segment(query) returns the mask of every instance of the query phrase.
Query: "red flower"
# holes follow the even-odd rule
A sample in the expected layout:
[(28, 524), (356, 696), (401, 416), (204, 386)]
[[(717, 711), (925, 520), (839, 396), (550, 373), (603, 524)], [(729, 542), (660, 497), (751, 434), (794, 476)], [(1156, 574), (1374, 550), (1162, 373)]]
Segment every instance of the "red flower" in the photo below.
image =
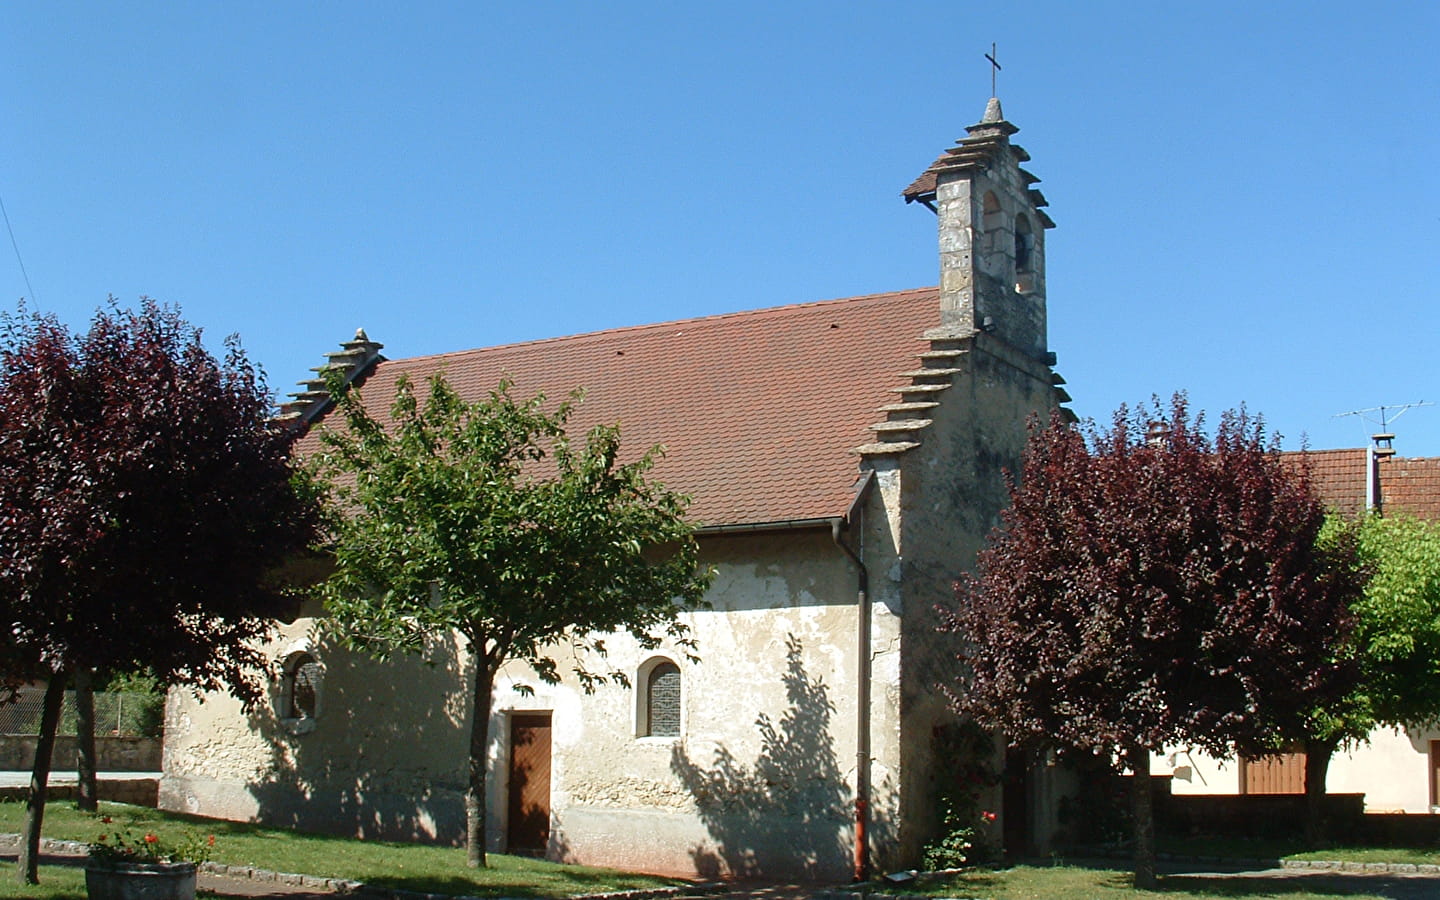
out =
[(105, 824), (112, 824), (112, 818), (108, 815), (102, 817), (101, 821)]
[(212, 833), (212, 835), (208, 836), (207, 842), (208, 846), (215, 846), (215, 837)]
[(98, 838), (99, 842), (104, 842), (108, 839), (108, 835), (103, 833)]
[(158, 842), (158, 838), (155, 834), (151, 833), (147, 833), (144, 837), (144, 841), (149, 844), (153, 844)]
[(997, 818), (997, 814), (991, 811), (983, 811), (981, 814), (982, 819), (987, 822), (994, 822)]

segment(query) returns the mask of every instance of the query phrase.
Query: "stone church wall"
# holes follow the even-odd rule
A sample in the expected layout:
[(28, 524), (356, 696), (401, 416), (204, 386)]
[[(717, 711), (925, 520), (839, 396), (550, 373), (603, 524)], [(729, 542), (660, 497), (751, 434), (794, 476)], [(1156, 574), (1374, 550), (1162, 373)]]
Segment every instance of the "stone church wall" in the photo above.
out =
[[(699, 643), (697, 664), (670, 645), (648, 652), (623, 635), (607, 640), (608, 659), (592, 663), (629, 673), (632, 685), (606, 684), (587, 696), (570, 675), (558, 686), (545, 685), (523, 664), (511, 663), (497, 677), (490, 747), (489, 848), (506, 847), (509, 719), (517, 711), (545, 710), (553, 716), (550, 857), (664, 872), (844, 878), (852, 857), (855, 757), (856, 570), (823, 530), (707, 536), (702, 542), (702, 559), (718, 569), (709, 597), (714, 609), (687, 615)], [(161, 807), (200, 814), (391, 839), (462, 842), (469, 664), (457, 643), (433, 647), (426, 665), (403, 657), (384, 664), (343, 650), (324, 637), (313, 617), (287, 625), (269, 651), (274, 670), (269, 702), (247, 714), (229, 696), (173, 693), (168, 704)], [(875, 844), (890, 847), (898, 765), (898, 622), (885, 604), (876, 604), (873, 628)], [(637, 736), (637, 675), (657, 655), (677, 662), (683, 678), (680, 736)], [(281, 716), (281, 668), (302, 651), (323, 668), (315, 716), (298, 720)]]
[[(891, 520), (901, 523), (898, 556), (902, 561), (890, 578), (898, 587), (895, 614), (903, 616), (902, 659), (897, 706), (901, 714), (902, 778), (898, 791), (904, 828), (897, 837), (900, 857), (914, 860), (939, 828), (936, 795), (955, 772), (955, 761), (936, 757), (941, 728), (956, 721), (944, 688), (956, 688), (958, 646), (954, 635), (939, 632), (939, 608), (953, 605), (955, 580), (973, 569), (975, 558), (1009, 502), (1006, 472), (1018, 472), (1026, 441), (1028, 420), (1047, 421), (1055, 400), (1048, 366), (1008, 344), (982, 334), (954, 343), (967, 351), (953, 364), (961, 370), (942, 398), (920, 447), (901, 457), (898, 490), (890, 491)], [(991, 786), (980, 799), (982, 807), (999, 813), (1003, 806), (998, 786)], [(1040, 818), (1026, 823), (1026, 832), (1041, 839), (1054, 824)], [(997, 775), (1003, 762), (997, 748), (995, 759), (983, 761)], [(1003, 822), (994, 822), (989, 837), (998, 847)]]
[[(558, 687), (543, 686), (524, 665), (510, 665), (497, 692), (496, 733), (503, 733), (510, 710), (552, 709), (554, 734), (552, 855), (558, 858), (658, 871), (715, 876), (771, 875), (836, 879), (847, 876), (853, 853), (853, 805), (856, 735), (856, 570), (833, 544), (828, 530), (707, 537), (703, 543), (706, 559), (718, 569), (709, 597), (715, 609), (688, 617), (699, 641), (700, 663), (688, 662), (673, 646), (647, 652), (625, 637), (610, 640), (610, 663), (632, 674), (632, 686), (606, 685), (587, 697), (570, 681)], [(898, 720), (886, 698), (894, 695), (898, 623), (881, 605), (874, 619), (874, 741), (877, 829), (882, 844), (889, 834), (898, 749)], [(677, 662), (683, 675), (680, 736), (641, 736), (637, 711), (643, 684), (636, 675), (656, 654)], [(506, 827), (503, 784), (496, 784), (491, 806), (492, 846), (502, 846)], [(533, 686), (533, 697), (515, 693), (513, 683)], [(503, 782), (505, 768), (497, 757), (491, 767)], [(491, 745), (498, 754), (506, 748), (503, 736)]]

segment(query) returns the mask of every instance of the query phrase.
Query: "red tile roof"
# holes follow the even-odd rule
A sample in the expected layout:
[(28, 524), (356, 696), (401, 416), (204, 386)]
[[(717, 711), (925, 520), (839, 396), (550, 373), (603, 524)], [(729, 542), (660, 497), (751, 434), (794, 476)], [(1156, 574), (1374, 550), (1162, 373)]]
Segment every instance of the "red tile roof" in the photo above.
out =
[(1440, 520), (1440, 458), (1409, 458), (1393, 457), (1380, 462), (1382, 491), (1386, 510), (1402, 510), (1420, 518)]
[[(511, 394), (522, 399), (540, 391), (556, 401), (583, 386), (587, 397), (571, 418), (571, 434), (579, 434), (598, 423), (620, 424), (624, 458), (634, 458), (653, 444), (665, 444), (666, 454), (652, 473), (669, 487), (692, 495), (691, 518), (701, 525), (750, 524), (840, 516), (849, 508), (859, 470), (855, 448), (873, 439), (868, 426), (884, 417), (877, 409), (898, 399), (889, 390), (910, 383), (900, 374), (916, 367), (918, 354), (929, 349), (921, 334), (939, 324), (938, 291), (931, 288), (729, 314), (380, 363), (360, 389), (369, 404), (389, 406), (397, 377), (404, 372), (416, 383), (441, 370), (463, 397), (480, 399), (506, 374), (516, 383)], [(312, 432), (301, 441), (300, 452), (313, 452), (319, 443)]]
[(1354, 517), (1364, 512), (1366, 507), (1366, 484), (1365, 463), (1367, 456), (1365, 449), (1312, 450), (1305, 453), (1304, 457), (1310, 468), (1311, 479), (1316, 491), (1328, 507), (1345, 517)]
[[(1440, 458), (1398, 457), (1381, 458), (1379, 465), (1382, 510), (1393, 512), (1403, 511), (1422, 518), (1440, 519)], [(1354, 516), (1364, 512), (1366, 501), (1366, 466), (1367, 454), (1364, 448), (1309, 451), (1305, 454), (1316, 490), (1327, 505), (1342, 515)]]

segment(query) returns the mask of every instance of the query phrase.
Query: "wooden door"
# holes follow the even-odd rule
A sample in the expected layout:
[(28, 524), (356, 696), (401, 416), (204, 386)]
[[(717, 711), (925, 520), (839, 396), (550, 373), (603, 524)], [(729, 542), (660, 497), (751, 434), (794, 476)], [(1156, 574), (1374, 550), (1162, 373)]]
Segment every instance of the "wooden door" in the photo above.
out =
[(1240, 757), (1239, 787), (1242, 794), (1303, 794), (1305, 786), (1305, 754), (1292, 752), (1259, 758)]
[(508, 792), (507, 849), (511, 853), (544, 855), (548, 846), (550, 814), (551, 742), (551, 713), (514, 713), (510, 718), (510, 746)]

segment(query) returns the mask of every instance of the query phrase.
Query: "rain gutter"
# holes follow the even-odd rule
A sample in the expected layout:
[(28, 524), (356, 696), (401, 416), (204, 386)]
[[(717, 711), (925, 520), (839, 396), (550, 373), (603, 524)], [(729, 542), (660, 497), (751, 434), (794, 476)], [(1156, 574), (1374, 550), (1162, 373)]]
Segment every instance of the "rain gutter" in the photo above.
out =
[(868, 835), (870, 787), (871, 652), (871, 605), (868, 593), (868, 570), (859, 554), (842, 539), (842, 531), (859, 524), (863, 514), (863, 503), (874, 480), (874, 470), (867, 470), (862, 475), (850, 507), (843, 519), (834, 520), (831, 531), (833, 541), (857, 566), (857, 660), (856, 719), (856, 762), (854, 856), (854, 881), (860, 883), (868, 879), (869, 866), (868, 851)]

